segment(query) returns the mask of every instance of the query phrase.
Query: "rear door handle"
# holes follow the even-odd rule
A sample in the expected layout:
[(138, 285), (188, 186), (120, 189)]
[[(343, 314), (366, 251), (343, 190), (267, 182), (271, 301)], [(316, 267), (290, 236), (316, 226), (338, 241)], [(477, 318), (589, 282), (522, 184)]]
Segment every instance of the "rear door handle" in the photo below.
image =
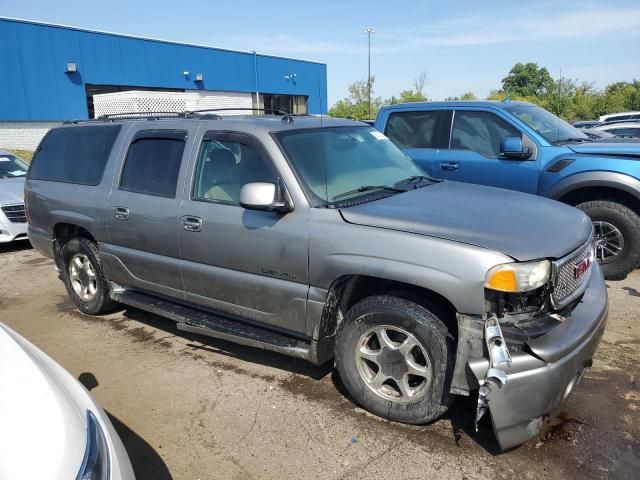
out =
[(459, 170), (460, 165), (459, 162), (443, 162), (440, 164), (441, 170), (448, 171), (455, 171)]
[(129, 218), (130, 212), (128, 208), (126, 207), (114, 207), (114, 217), (119, 220), (128, 220)]
[(202, 219), (198, 217), (194, 216), (182, 216), (182, 225), (184, 230), (192, 232), (200, 232), (202, 229)]

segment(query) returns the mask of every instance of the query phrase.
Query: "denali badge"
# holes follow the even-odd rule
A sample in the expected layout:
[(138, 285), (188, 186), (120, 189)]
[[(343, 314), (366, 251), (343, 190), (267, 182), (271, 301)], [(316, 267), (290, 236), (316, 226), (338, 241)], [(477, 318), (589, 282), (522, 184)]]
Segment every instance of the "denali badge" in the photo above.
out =
[(576, 264), (575, 263), (574, 270), (574, 277), (576, 280), (581, 278), (588, 270), (591, 264), (591, 260), (590, 257), (588, 257)]

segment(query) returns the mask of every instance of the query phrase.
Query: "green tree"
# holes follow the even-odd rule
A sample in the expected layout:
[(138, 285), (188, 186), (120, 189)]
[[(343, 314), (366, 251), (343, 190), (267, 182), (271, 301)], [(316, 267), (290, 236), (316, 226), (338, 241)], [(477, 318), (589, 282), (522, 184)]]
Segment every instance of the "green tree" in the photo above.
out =
[(549, 86), (553, 83), (553, 79), (546, 68), (540, 67), (535, 63), (517, 63), (502, 80), (502, 90), (509, 96), (515, 95), (523, 97), (528, 97), (539, 96), (545, 93)]
[[(368, 102), (369, 92), (367, 80), (361, 80), (349, 84), (348, 88), (349, 96), (335, 103), (329, 110), (329, 115), (333, 117), (348, 118), (354, 118), (360, 120), (368, 119)], [(371, 91), (372, 95), (371, 102), (371, 114), (374, 118), (383, 102), (381, 97), (373, 97), (373, 86), (375, 79), (374, 75), (371, 78)]]
[(476, 96), (473, 92), (469, 91), (467, 92), (466, 92), (460, 96), (450, 97), (448, 97), (444, 100), (449, 101), (460, 101), (458, 100), (466, 101), (470, 101), (477, 100)]
[(399, 97), (392, 96), (383, 103), (387, 104), (407, 103), (427, 101), (428, 99), (424, 93), (424, 89), (428, 75), (423, 70), (414, 80), (412, 89), (404, 90), (399, 93)]

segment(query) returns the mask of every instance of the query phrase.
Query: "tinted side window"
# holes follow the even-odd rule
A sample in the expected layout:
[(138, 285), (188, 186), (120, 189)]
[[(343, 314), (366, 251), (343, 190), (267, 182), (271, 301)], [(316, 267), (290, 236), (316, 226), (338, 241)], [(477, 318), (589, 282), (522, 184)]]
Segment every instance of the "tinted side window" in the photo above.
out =
[(257, 150), (245, 142), (234, 140), (227, 141), (212, 139), (205, 139), (200, 149), (192, 199), (201, 200), (239, 205), (240, 191), (245, 184), (253, 182), (262, 182), (277, 183), (277, 177), (269, 161)]
[(178, 177), (186, 139), (186, 132), (159, 132), (139, 132), (130, 145), (125, 161), (120, 182), (120, 189), (145, 194), (168, 197), (175, 197)]
[(632, 138), (636, 136), (638, 136), (640, 130), (635, 128), (611, 128), (613, 129), (604, 130), (615, 135), (619, 137), (628, 138)]
[(89, 185), (98, 185), (101, 181), (108, 158), (120, 129), (120, 125), (103, 125), (99, 126), (84, 126), (59, 128), (50, 131), (42, 141), (31, 164), (28, 176), (33, 179)]
[(474, 111), (465, 111), (459, 110), (455, 112), (453, 124), (450, 149), (469, 149), (486, 157), (495, 158), (499, 158), (500, 152), (500, 143), (505, 137), (512, 136), (522, 137), (521, 132), (494, 114), (486, 112)]
[(385, 128), (385, 135), (396, 144), (399, 148), (436, 148), (437, 138), (436, 128), (438, 111), (407, 112), (396, 112), (390, 114)]

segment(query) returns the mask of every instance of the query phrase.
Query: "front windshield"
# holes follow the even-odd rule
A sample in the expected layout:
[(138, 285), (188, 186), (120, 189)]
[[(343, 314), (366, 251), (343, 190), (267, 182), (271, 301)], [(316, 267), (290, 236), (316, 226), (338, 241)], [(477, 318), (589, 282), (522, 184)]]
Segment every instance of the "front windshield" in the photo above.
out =
[(26, 175), (28, 167), (25, 163), (13, 155), (0, 153), (0, 179), (5, 178), (9, 178), (22, 177)]
[(374, 187), (364, 191), (362, 187), (379, 186), (382, 190), (385, 186), (392, 188), (396, 183), (409, 177), (421, 176), (425, 173), (383, 134), (371, 127), (349, 126), (283, 131), (275, 135), (291, 164), (310, 192), (323, 203), (343, 202), (376, 191)]
[(558, 117), (544, 109), (536, 106), (529, 106), (515, 105), (504, 108), (505, 110), (512, 114), (527, 125), (533, 129), (550, 143), (556, 143), (575, 140), (576, 141), (588, 141), (589, 137), (582, 132)]

